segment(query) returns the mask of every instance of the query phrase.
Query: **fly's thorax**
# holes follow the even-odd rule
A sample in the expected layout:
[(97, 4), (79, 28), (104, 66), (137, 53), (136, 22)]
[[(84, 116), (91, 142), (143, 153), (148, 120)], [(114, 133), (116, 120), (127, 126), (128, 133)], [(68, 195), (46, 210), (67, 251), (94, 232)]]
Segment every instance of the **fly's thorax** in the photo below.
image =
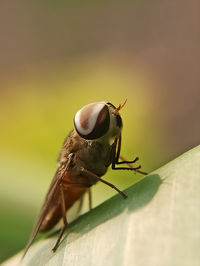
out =
[(58, 160), (59, 164), (67, 164), (71, 173), (75, 175), (79, 175), (80, 167), (83, 167), (95, 173), (99, 176), (103, 175), (106, 171), (111, 162), (110, 158), (111, 156), (111, 145), (108, 143), (95, 140), (87, 140), (83, 138), (74, 130), (70, 132), (70, 133), (63, 144)]
[(99, 176), (101, 176), (105, 174), (109, 165), (110, 165), (111, 161), (111, 156), (112, 146), (108, 144), (93, 140), (94, 141), (86, 140), (88, 146), (84, 146), (82, 150), (81, 148), (75, 155), (76, 161), (76, 166), (78, 165), (77, 164), (94, 173)]
[(122, 127), (122, 121), (121, 117), (119, 113), (114, 111), (118, 108), (108, 102), (103, 101), (97, 102), (89, 104), (80, 109), (76, 114), (74, 118), (74, 123), (76, 132), (83, 138), (87, 140), (94, 140), (100, 142), (110, 143), (112, 140), (120, 135)]

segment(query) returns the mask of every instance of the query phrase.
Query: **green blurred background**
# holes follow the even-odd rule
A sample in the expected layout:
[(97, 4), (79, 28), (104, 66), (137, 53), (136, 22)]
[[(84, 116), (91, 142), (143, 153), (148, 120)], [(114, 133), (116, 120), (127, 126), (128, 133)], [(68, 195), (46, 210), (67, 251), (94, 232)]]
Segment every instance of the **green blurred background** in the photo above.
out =
[[(150, 172), (187, 150), (199, 144), (200, 126), (199, 120), (200, 110), (200, 62), (199, 49), (200, 45), (199, 34), (199, 1), (191, 0), (158, 1), (154, 0), (132, 1), (52, 1), (45, 2), (33, 1), (8, 1), (0, 2), (0, 127), (0, 262), (23, 248), (27, 240), (57, 166), (56, 161), (59, 150), (65, 137), (73, 126), (73, 116), (78, 109), (91, 102), (105, 100), (117, 105), (128, 99), (126, 106), (121, 112), (124, 124), (122, 146), (122, 154), (130, 160), (139, 155), (143, 170)], [(130, 173), (108, 171), (106, 177), (117, 186), (123, 189), (137, 181), (141, 176)], [(93, 188), (93, 206), (97, 205), (115, 193), (101, 183)], [(82, 212), (87, 211), (87, 200)]]

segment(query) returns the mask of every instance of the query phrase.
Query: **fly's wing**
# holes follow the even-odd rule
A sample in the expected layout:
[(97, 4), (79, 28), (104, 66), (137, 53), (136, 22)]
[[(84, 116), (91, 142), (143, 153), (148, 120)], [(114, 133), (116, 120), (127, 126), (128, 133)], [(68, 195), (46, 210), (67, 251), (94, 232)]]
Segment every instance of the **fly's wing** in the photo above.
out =
[(65, 172), (66, 171), (65, 166), (61, 165), (58, 169), (53, 179), (49, 189), (47, 193), (46, 197), (40, 212), (39, 217), (32, 232), (29, 240), (25, 249), (23, 256), (24, 257), (31, 245), (40, 229), (42, 222), (47, 214), (48, 212), (49, 206), (51, 205), (52, 201), (54, 198), (54, 196), (59, 189), (59, 185), (60, 185), (62, 181), (62, 177)]

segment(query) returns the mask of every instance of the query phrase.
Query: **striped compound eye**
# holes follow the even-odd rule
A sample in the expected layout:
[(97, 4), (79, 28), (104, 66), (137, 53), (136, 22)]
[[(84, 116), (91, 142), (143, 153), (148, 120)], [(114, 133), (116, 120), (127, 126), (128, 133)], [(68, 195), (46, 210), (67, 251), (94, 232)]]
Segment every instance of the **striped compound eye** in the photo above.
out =
[(109, 128), (110, 124), (110, 116), (108, 107), (106, 103), (107, 102), (95, 102), (97, 103), (92, 103), (85, 106), (77, 112), (74, 118), (74, 122), (75, 128), (78, 134), (85, 139), (92, 140), (97, 139), (105, 135)]

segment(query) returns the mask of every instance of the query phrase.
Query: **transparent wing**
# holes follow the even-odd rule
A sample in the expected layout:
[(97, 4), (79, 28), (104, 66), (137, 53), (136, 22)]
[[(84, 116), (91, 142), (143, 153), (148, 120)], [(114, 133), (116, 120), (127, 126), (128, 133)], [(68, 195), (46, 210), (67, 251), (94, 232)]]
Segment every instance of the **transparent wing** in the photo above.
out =
[(59, 185), (60, 185), (62, 181), (62, 177), (65, 172), (65, 166), (60, 166), (56, 172), (49, 189), (46, 195), (46, 197), (42, 207), (37, 221), (31, 234), (28, 242), (25, 249), (23, 256), (24, 257), (34, 240), (36, 236), (40, 229), (42, 223), (44, 219), (48, 212), (49, 208), (53, 201), (55, 196), (57, 193), (59, 189)]

